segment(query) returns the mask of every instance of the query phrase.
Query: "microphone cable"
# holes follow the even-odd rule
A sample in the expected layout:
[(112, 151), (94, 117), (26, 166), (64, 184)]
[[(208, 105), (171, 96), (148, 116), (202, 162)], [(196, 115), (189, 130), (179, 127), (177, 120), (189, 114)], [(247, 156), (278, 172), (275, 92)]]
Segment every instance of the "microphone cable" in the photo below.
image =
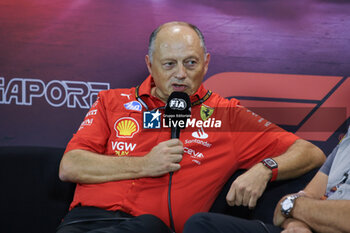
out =
[(174, 221), (173, 219), (171, 203), (171, 188), (173, 172), (170, 172), (169, 175), (168, 193), (168, 210), (169, 214), (170, 226), (171, 230), (175, 233)]

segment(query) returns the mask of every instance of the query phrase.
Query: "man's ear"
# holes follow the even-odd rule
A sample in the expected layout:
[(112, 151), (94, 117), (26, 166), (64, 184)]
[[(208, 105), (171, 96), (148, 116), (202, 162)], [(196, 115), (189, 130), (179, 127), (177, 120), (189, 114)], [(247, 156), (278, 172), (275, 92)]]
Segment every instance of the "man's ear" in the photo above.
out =
[(149, 72), (152, 76), (152, 66), (151, 61), (149, 55), (146, 55), (145, 57), (145, 61)]
[(206, 53), (205, 56), (205, 67), (204, 65), (205, 74), (207, 72), (210, 60), (210, 56), (211, 57), (209, 53)]

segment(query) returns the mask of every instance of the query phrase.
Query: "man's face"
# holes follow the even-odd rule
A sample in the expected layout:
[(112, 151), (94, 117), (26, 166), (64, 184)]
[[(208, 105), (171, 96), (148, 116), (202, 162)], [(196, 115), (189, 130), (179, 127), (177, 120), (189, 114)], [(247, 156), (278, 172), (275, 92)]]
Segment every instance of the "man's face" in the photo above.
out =
[(204, 54), (204, 49), (200, 45), (200, 40), (195, 31), (188, 27), (180, 25), (175, 25), (160, 29), (155, 42), (152, 62), (147, 54), (146, 61), (148, 69), (154, 80), (156, 86), (152, 91), (152, 95), (156, 96), (165, 102), (166, 102), (170, 94), (174, 91), (184, 92), (190, 95), (194, 94), (200, 86), (207, 71), (210, 55), (208, 54)]

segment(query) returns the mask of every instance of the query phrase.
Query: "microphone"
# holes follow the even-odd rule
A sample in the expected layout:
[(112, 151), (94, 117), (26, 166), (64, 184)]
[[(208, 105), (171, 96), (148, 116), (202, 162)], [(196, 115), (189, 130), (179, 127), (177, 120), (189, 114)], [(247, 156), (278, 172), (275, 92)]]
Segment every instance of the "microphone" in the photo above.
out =
[[(167, 124), (171, 126), (171, 139), (179, 138), (180, 134), (180, 129), (185, 129), (187, 121), (191, 116), (191, 103), (188, 94), (181, 92), (172, 92), (167, 101), (165, 108), (165, 112), (163, 117)], [(171, 188), (173, 172), (169, 172), (168, 200), (168, 207), (170, 224), (171, 230), (175, 233), (174, 221), (173, 218), (171, 204)]]
[(175, 138), (179, 138), (180, 134), (180, 129), (184, 129), (186, 127), (187, 121), (191, 116), (191, 104), (189, 96), (186, 93), (182, 92), (172, 92), (168, 99), (167, 103), (165, 107), (165, 111), (164, 118), (168, 126), (170, 125), (171, 127), (171, 139)]

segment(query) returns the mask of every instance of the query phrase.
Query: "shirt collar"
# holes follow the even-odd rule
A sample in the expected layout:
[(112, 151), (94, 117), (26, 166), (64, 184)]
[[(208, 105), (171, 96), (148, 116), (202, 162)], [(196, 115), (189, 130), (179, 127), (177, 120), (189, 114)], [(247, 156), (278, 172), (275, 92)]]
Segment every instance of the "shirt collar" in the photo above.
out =
[[(139, 91), (139, 95), (141, 96), (145, 95), (147, 96), (151, 96), (151, 88), (155, 86), (155, 84), (152, 76), (150, 74), (143, 82), (140, 86)], [(201, 84), (197, 91), (192, 95), (191, 94), (190, 99), (192, 103), (201, 99), (206, 95), (207, 91), (204, 87), (203, 84)]]

